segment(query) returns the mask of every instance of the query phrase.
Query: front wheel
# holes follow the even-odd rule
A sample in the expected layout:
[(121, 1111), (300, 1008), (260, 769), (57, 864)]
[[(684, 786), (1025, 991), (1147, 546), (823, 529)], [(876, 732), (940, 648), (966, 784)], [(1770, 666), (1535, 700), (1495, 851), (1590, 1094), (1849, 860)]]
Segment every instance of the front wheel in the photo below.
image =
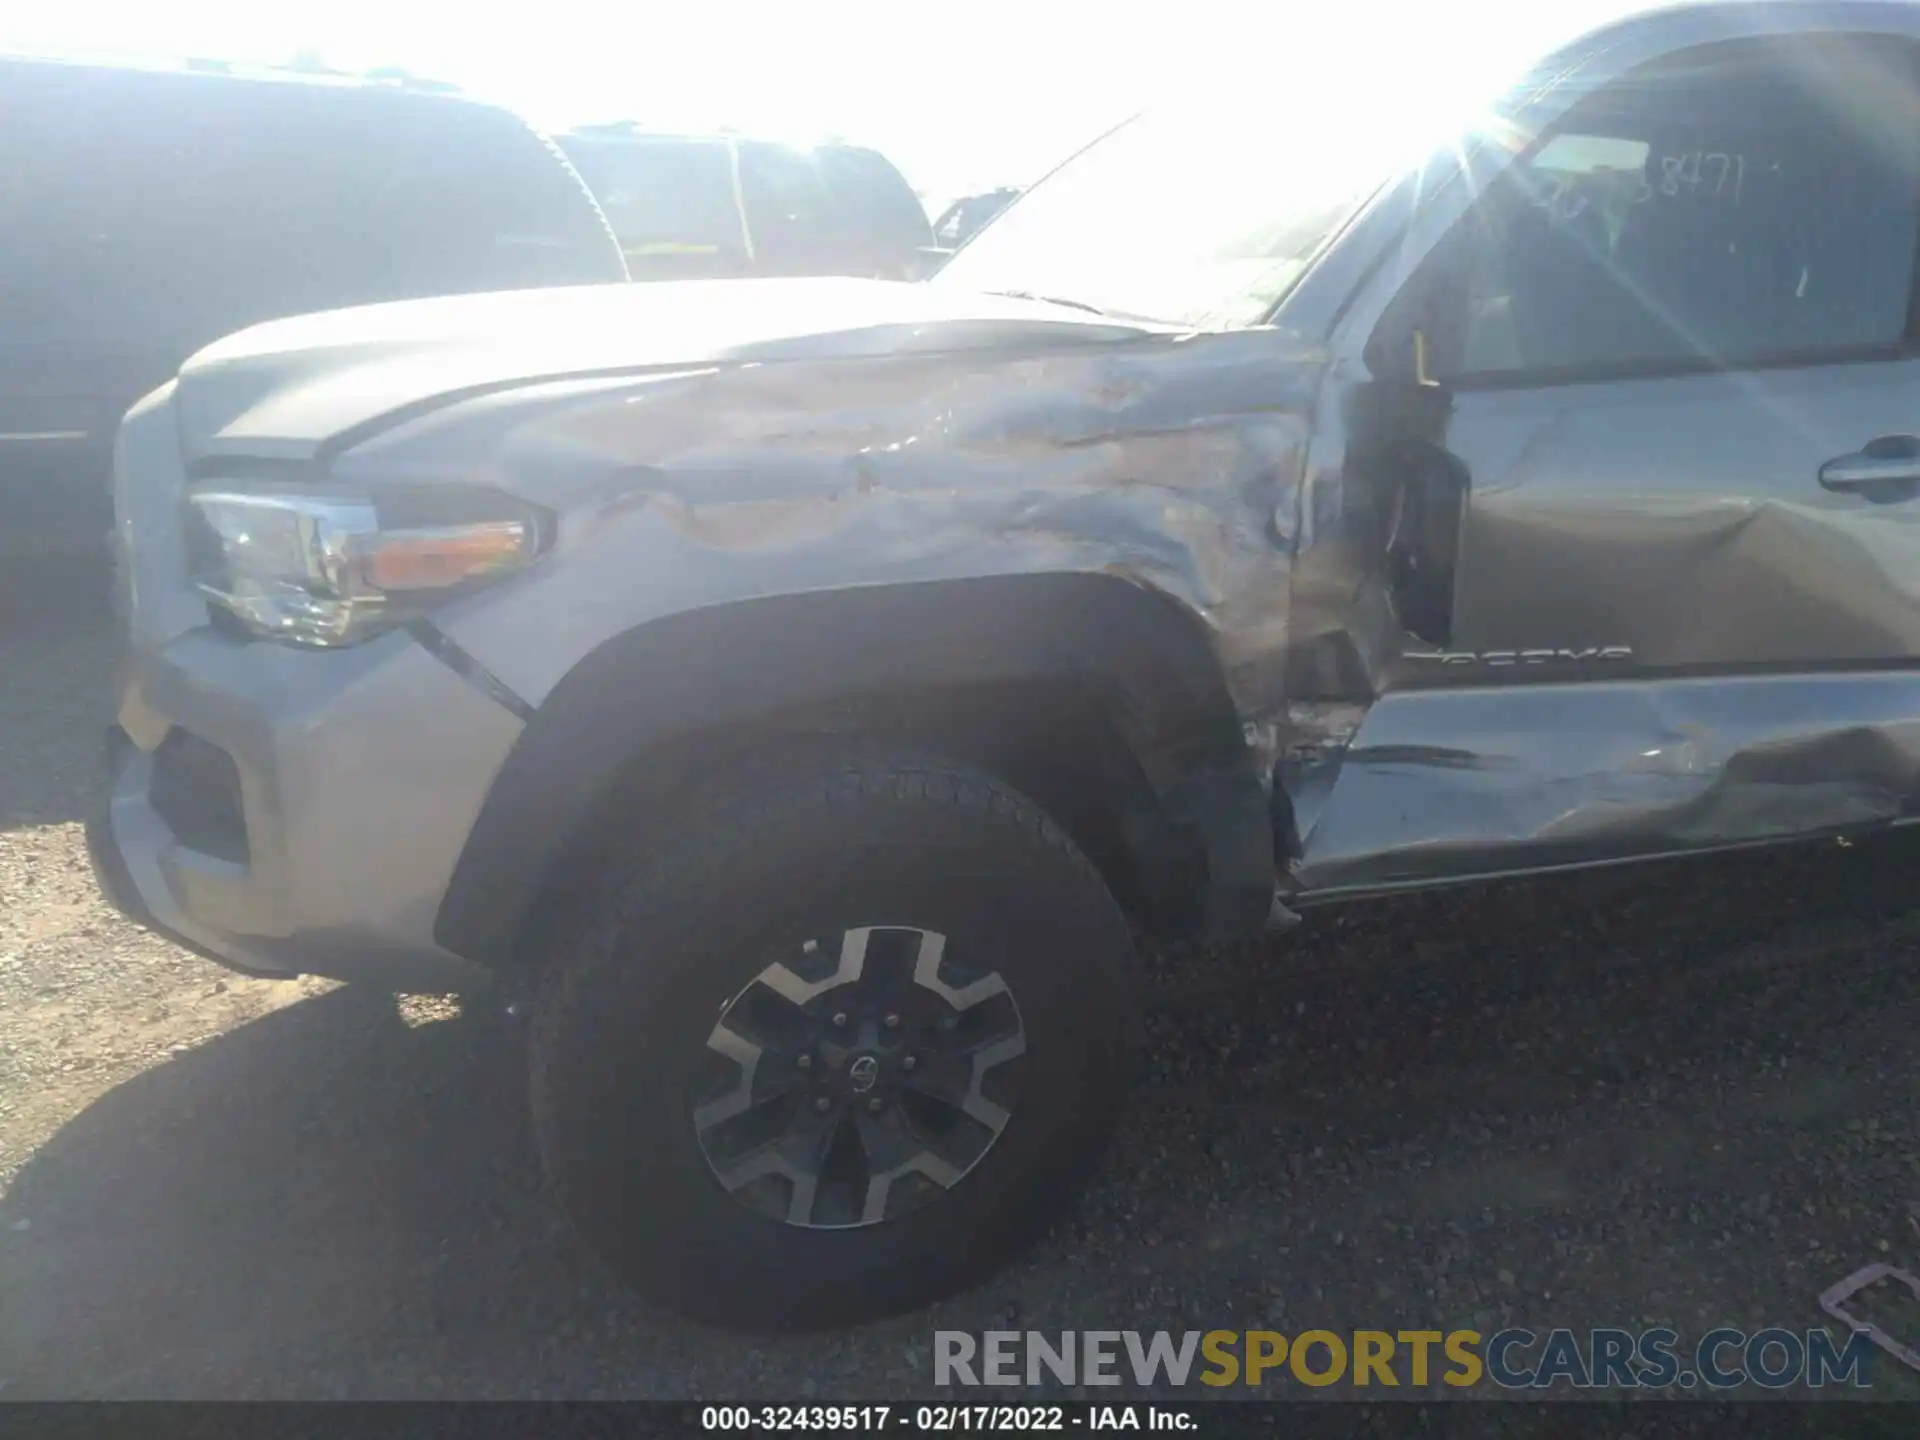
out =
[(755, 1328), (850, 1323), (920, 1306), (966, 1285), (1037, 1235), (1063, 1208), (1103, 1143), (1120, 1101), (1138, 1019), (1127, 923), (1100, 877), (1068, 837), (1023, 796), (977, 770), (945, 762), (878, 760), (819, 764), (783, 783), (716, 798), (665, 852), (651, 855), (578, 917), (554, 962), (532, 1028), (533, 1100), (542, 1153), (561, 1200), (591, 1244), (644, 1295), (702, 1319)]

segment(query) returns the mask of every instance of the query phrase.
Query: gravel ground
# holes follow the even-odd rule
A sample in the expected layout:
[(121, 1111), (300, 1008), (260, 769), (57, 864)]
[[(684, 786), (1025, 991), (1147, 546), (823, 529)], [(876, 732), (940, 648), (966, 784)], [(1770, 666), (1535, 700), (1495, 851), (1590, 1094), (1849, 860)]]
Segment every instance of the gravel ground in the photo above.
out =
[[(78, 823), (106, 715), (111, 632), (84, 579), (14, 576), (0, 600), (0, 1394), (26, 1397), (897, 1398), (930, 1395), (934, 1329), (1477, 1328), (1671, 1324), (1690, 1340), (1711, 1327), (1817, 1324), (1819, 1290), (1870, 1260), (1920, 1263), (1920, 898), (1920, 836), (1481, 889), (1330, 913), (1276, 944), (1157, 959), (1148, 1069), (1126, 1133), (1074, 1220), (1012, 1271), (932, 1312), (844, 1334), (769, 1340), (717, 1334), (652, 1312), (610, 1283), (556, 1220), (535, 1177), (512, 1038), (432, 997), (381, 998), (315, 981), (261, 982), (230, 975), (118, 920), (96, 895)], [(1919, 1377), (1882, 1364), (1875, 1393), (1920, 1398)], [(1920, 1338), (1920, 1307), (1883, 1317)]]

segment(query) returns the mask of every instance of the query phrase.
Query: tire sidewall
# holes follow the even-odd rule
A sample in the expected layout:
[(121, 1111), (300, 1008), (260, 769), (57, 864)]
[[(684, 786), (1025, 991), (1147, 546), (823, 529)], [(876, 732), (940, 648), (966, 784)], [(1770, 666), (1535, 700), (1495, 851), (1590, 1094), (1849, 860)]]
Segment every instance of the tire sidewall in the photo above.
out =
[[(560, 980), (535, 1021), (535, 1100), (543, 1151), (564, 1203), (599, 1250), (644, 1291), (681, 1309), (734, 1323), (815, 1324), (916, 1306), (959, 1286), (1042, 1229), (1100, 1144), (1124, 1086), (1133, 992), (1126, 926), (1103, 883), (1065, 837), (1017, 806), (940, 804), (940, 797), (892, 793), (764, 812), (728, 844), (690, 846), (688, 859), (618, 893), (560, 965)], [(708, 1165), (691, 1122), (698, 1057), (723, 1007), (774, 960), (794, 955), (802, 941), (859, 926), (902, 926), (945, 934), (949, 956), (1000, 973), (1019, 1008), (1027, 1045), (1009, 1122), (989, 1150), (953, 1188), (910, 1213), (874, 1226), (812, 1230), (757, 1215), (725, 1190)]]

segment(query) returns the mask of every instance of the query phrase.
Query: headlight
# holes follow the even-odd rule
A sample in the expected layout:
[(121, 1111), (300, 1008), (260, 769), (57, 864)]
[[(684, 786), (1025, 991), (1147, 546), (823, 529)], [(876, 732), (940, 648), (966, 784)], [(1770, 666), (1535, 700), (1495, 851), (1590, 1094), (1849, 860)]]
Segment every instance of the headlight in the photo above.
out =
[(287, 492), (205, 488), (189, 494), (198, 590), (259, 635), (303, 645), (327, 647), (350, 645), (421, 614), (429, 606), (528, 564), (541, 550), (546, 532), (542, 513), (496, 493), (459, 491), (358, 498)]

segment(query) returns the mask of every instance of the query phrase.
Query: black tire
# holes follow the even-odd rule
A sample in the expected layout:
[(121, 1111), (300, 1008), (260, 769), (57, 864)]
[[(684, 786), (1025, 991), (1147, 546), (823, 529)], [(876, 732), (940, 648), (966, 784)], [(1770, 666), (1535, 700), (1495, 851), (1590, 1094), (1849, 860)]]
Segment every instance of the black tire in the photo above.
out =
[[(757, 1330), (850, 1324), (919, 1307), (968, 1285), (1045, 1231), (1092, 1167), (1119, 1110), (1139, 1027), (1129, 927), (1104, 882), (1074, 843), (1030, 801), (985, 773), (949, 761), (879, 757), (801, 761), (780, 780), (714, 798), (672, 843), (625, 868), (565, 926), (530, 1027), (531, 1093), (540, 1151), (562, 1204), (593, 1248), (643, 1296), (704, 1321)], [(946, 938), (948, 956), (989, 957), (1016, 1005), (1025, 1044), (995, 1139), (947, 1189), (908, 1175), (897, 1199), (880, 1183), (879, 1221), (826, 1229), (768, 1217), (728, 1190), (693, 1119), (713, 1084), (708, 1044), (730, 1007), (806, 937), (856, 931), (889, 943), (935, 932)], [(748, 1066), (737, 1071), (741, 1097), (761, 1084)], [(982, 1093), (977, 1062), (968, 1098)]]

